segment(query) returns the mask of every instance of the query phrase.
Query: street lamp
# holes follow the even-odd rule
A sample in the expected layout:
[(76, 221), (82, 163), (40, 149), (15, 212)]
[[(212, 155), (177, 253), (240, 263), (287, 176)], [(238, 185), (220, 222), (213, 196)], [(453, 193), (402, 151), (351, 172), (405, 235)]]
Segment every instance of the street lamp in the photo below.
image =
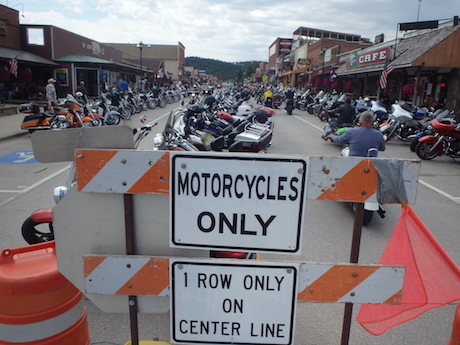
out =
[(324, 74), (325, 62), (325, 56), (327, 48), (328, 47), (324, 46), (323, 45), (321, 53), (322, 57), (322, 74)]
[(143, 65), (142, 56), (142, 50), (144, 46), (144, 45), (141, 40), (141, 42), (136, 46), (140, 49), (140, 60), (141, 76), (141, 80), (143, 77), (143, 68), (142, 63)]
[(422, 0), (418, 0), (419, 3), (418, 8), (417, 19), (417, 23), (419, 20), (420, 8)]

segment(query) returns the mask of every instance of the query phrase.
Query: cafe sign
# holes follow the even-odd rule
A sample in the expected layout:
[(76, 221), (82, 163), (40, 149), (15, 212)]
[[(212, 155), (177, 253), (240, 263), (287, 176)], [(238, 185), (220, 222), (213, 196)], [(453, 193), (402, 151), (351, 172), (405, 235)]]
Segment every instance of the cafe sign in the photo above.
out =
[(378, 64), (383, 63), (391, 56), (391, 50), (389, 46), (384, 48), (378, 49), (370, 51), (362, 52), (354, 51), (349, 54), (349, 68), (363, 67), (364, 66)]

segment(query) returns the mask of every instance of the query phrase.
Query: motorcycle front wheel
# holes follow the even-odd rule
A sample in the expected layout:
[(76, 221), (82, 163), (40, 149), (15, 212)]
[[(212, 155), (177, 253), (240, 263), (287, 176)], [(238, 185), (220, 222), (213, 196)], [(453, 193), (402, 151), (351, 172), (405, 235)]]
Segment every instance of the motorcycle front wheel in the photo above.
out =
[(416, 149), (416, 153), (419, 158), (426, 160), (430, 160), (438, 156), (438, 152), (437, 148), (433, 148), (434, 144), (432, 143), (426, 142), (422, 142), (424, 143), (419, 143), (419, 144)]
[(363, 224), (364, 226), (368, 225), (371, 221), (373, 217), (374, 211), (366, 210), (364, 210)]
[(111, 114), (107, 116), (106, 123), (108, 125), (118, 125), (120, 122), (121, 121), (120, 116), (112, 114)]
[(382, 132), (382, 134), (384, 138), (385, 142), (387, 142), (391, 139), (390, 134), (391, 134), (391, 130), (386, 130)]
[(88, 123), (89, 127), (101, 127), (103, 124), (103, 119), (99, 118), (94, 118), (89, 122)]
[(410, 145), (410, 149), (412, 152), (416, 152), (417, 148), (420, 143), (419, 144), (418, 138), (416, 138), (412, 140)]
[(29, 216), (24, 222), (21, 229), (22, 235), (25, 241), (29, 244), (33, 244), (51, 241), (54, 240), (54, 235), (52, 223), (42, 223), (36, 222)]

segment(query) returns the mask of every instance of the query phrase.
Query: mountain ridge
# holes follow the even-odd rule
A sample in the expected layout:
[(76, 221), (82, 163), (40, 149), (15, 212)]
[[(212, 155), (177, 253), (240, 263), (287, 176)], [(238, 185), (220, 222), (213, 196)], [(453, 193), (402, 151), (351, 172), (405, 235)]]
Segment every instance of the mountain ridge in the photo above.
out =
[(192, 57), (185, 57), (185, 66), (192, 67), (199, 70), (204, 70), (207, 75), (215, 76), (221, 81), (233, 81), (242, 82), (244, 78), (250, 77), (262, 61), (252, 61), (236, 62), (232, 63), (214, 59), (204, 58), (192, 56)]

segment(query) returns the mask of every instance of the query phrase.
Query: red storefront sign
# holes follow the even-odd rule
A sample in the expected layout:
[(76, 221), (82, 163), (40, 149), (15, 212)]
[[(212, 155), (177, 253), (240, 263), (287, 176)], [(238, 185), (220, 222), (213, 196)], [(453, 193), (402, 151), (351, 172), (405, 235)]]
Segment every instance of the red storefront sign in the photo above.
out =
[(390, 57), (391, 51), (390, 47), (385, 47), (387, 48), (383, 48), (371, 51), (361, 53), (356, 51), (351, 52), (349, 56), (349, 68), (359, 67), (376, 64), (383, 63)]

